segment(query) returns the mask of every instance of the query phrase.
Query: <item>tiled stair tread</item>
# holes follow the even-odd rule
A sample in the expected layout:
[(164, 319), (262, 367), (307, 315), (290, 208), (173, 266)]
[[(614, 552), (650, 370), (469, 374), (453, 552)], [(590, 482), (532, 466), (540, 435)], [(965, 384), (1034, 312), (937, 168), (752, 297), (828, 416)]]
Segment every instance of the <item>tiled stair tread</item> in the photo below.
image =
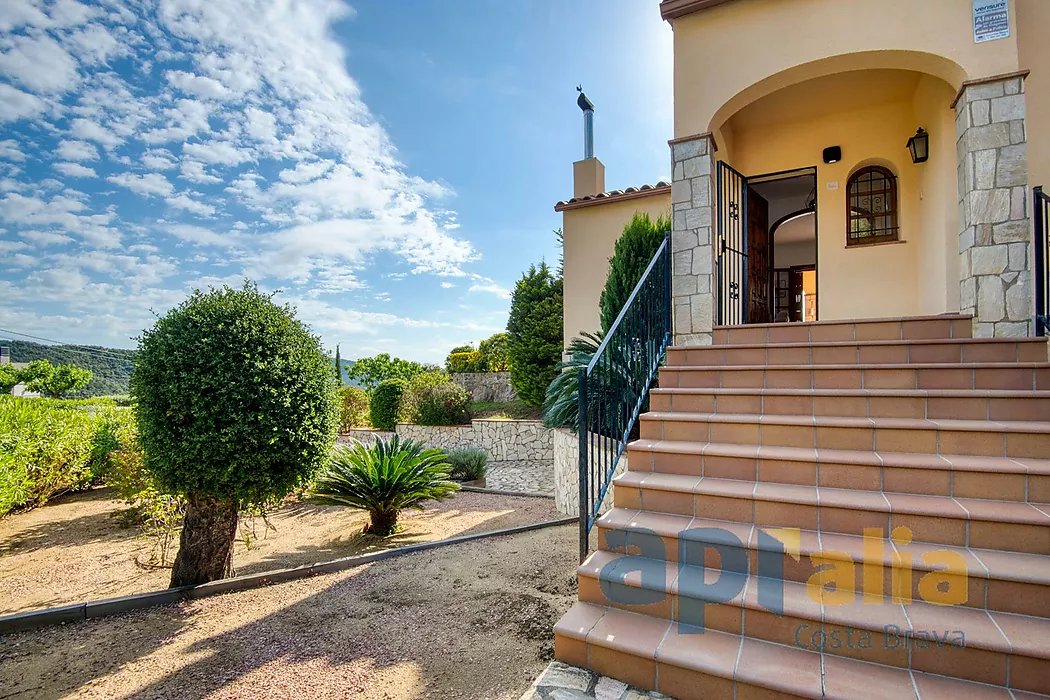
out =
[(955, 344), (976, 345), (997, 345), (1020, 344), (1044, 345), (1048, 342), (1046, 337), (988, 338), (955, 337), (957, 338), (937, 338), (850, 340), (741, 343), (718, 344), (691, 346), (669, 346), (668, 351), (677, 353), (697, 350), (722, 349), (730, 350), (768, 348), (798, 348), (860, 346), (935, 345)]
[(695, 413), (672, 411), (668, 412), (647, 412), (640, 417), (644, 421), (676, 421), (750, 424), (858, 428), (874, 428), (920, 430), (947, 430), (954, 431), (1008, 433), (1032, 433), (1045, 434), (1050, 433), (1050, 421), (1003, 421), (911, 418), (859, 417), (714, 413)]
[[(757, 688), (811, 698), (839, 698), (853, 700), (876, 698), (965, 698), (979, 700), (1011, 700), (1010, 691), (978, 683), (879, 665), (711, 630), (699, 634), (689, 628), (634, 613), (578, 602), (555, 627), (556, 634), (594, 646), (610, 648), (656, 662), (658, 667), (671, 666), (726, 679)], [(672, 688), (657, 684), (657, 691), (672, 692)], [(1046, 698), (1035, 693), (1014, 697)], [(644, 643), (659, 638), (656, 644)], [(661, 677), (670, 680), (670, 672)]]
[(661, 372), (690, 371), (710, 371), (715, 370), (738, 371), (789, 370), (825, 371), (867, 369), (876, 370), (887, 370), (902, 369), (917, 370), (930, 369), (934, 370), (1003, 369), (1044, 369), (1050, 367), (1050, 362), (969, 362), (967, 363), (886, 363), (810, 364), (773, 364), (729, 365), (722, 364), (706, 365), (668, 365), (660, 368)]
[(944, 314), (895, 317), (879, 317), (856, 319), (821, 320), (787, 324), (783, 323), (750, 323), (744, 326), (734, 325), (715, 325), (713, 331), (762, 328), (767, 329), (776, 329), (788, 327), (805, 328), (845, 325), (858, 325), (898, 323), (907, 322), (912, 323), (921, 322), (968, 321), (972, 320), (972, 315), (948, 313)]
[[(1050, 660), (1050, 619), (958, 606), (941, 606), (914, 599), (907, 606), (892, 602), (890, 595), (882, 595), (882, 602), (870, 603), (857, 598), (849, 604), (833, 604), (822, 600), (820, 589), (810, 592), (806, 583), (783, 580), (783, 609), (780, 615), (859, 630), (882, 632), (887, 625), (895, 625), (904, 636), (917, 637), (917, 631), (962, 630), (968, 647)], [(629, 586), (666, 594), (681, 596), (711, 604), (721, 603), (752, 610), (761, 610), (755, 577), (749, 577), (743, 591), (729, 601), (711, 600), (699, 582), (713, 583), (723, 572), (692, 565), (682, 565), (605, 551), (595, 551), (578, 569), (578, 576), (623, 584), (623, 571), (644, 572), (639, 576), (628, 577)], [(622, 562), (625, 568), (618, 569), (616, 562)]]
[(842, 397), (917, 398), (1008, 398), (1041, 399), (1050, 398), (1050, 391), (1044, 390), (947, 389), (804, 389), (782, 388), (688, 387), (660, 387), (651, 389), (650, 393), (660, 395), (775, 396), (827, 397), (832, 398)]
[(1050, 526), (1050, 505), (1016, 502), (876, 491), (864, 491), (835, 488), (658, 473), (629, 471), (613, 479), (617, 486), (681, 493), (687, 493), (804, 505), (916, 515), (927, 515), (968, 520), (980, 520)]
[[(937, 550), (959, 554), (967, 564), (966, 573), (972, 576), (1050, 586), (1050, 555), (1029, 554), (1017, 552), (992, 550), (916, 541), (904, 546), (897, 546), (888, 541), (882, 552), (882, 566), (889, 567), (893, 564), (895, 551), (911, 552), (913, 556), (913, 568), (918, 571), (929, 571), (944, 567), (929, 566), (922, 560), (921, 553)], [(631, 531), (650, 531), (664, 538), (676, 540), (681, 532), (700, 529), (723, 530), (731, 534), (748, 549), (763, 549), (755, 531), (775, 532), (776, 527), (663, 513), (656, 513), (614, 507), (598, 519), (597, 526), (604, 530), (626, 530), (629, 543)], [(835, 559), (835, 552), (845, 552), (856, 562), (865, 561), (863, 542), (862, 536), (834, 533), (819, 533), (809, 530), (800, 530), (800, 555), (807, 556), (816, 553), (828, 559)], [(605, 548), (606, 542), (599, 536), (599, 548)]]

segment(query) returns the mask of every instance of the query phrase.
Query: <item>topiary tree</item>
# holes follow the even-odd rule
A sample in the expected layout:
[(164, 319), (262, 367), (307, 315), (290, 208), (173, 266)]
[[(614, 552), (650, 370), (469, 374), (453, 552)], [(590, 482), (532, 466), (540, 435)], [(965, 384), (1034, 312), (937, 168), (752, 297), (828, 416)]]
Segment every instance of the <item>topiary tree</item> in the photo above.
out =
[(398, 378), (383, 380), (374, 390), (370, 398), (370, 421), (373, 427), (379, 430), (391, 431), (396, 428), (399, 406), (407, 385), (405, 380)]
[(368, 427), (369, 422), (369, 399), (367, 393), (359, 388), (351, 386), (341, 386), (340, 391), (340, 431), (346, 432), (354, 428)]
[(563, 325), (563, 283), (561, 278), (555, 277), (544, 262), (537, 268), (534, 264), (517, 283), (512, 297), (507, 329), (508, 337), (508, 358), (510, 369), (510, 383), (515, 388), (518, 398), (537, 407), (543, 403), (547, 387), (557, 374), (556, 367), (561, 358)]
[(671, 221), (665, 217), (660, 217), (654, 222), (646, 212), (636, 212), (615, 244), (613, 256), (610, 260), (608, 277), (600, 298), (600, 319), (602, 333), (608, 333), (664, 238), (667, 231), (671, 230)]
[(327, 463), (338, 427), (338, 400), (329, 356), (289, 305), (280, 306), (247, 281), (242, 289), (222, 288), (196, 292), (162, 317), (140, 339), (131, 385), (145, 465), (163, 491), (186, 496), (186, 509), (179, 547), (172, 572), (171, 587), (222, 579), (232, 572), (232, 552), (239, 510), (273, 502), (300, 486)]
[(496, 372), (507, 371), (508, 367), (508, 349), (509, 337), (507, 333), (497, 333), (480, 342), (478, 350), (482, 355), (487, 366), (487, 371)]

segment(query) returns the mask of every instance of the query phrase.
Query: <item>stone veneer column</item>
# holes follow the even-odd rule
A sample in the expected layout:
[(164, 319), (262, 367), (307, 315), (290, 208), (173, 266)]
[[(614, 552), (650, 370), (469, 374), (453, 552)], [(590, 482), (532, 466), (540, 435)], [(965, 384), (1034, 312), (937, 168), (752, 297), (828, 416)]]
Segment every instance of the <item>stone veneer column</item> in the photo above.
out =
[(672, 238), (672, 294), (674, 310), (674, 344), (679, 345), (708, 345), (712, 343), (713, 317), (713, 200), (714, 196), (713, 141), (709, 134), (670, 141), (672, 156), (672, 205), (673, 215)]
[(1023, 77), (1011, 77), (965, 87), (955, 106), (959, 187), (961, 312), (974, 314), (973, 336), (978, 337), (1024, 336), (1030, 334), (1033, 310), (1030, 260), (1031, 238), (1028, 208), (1028, 160), (1026, 138), (1026, 112)]

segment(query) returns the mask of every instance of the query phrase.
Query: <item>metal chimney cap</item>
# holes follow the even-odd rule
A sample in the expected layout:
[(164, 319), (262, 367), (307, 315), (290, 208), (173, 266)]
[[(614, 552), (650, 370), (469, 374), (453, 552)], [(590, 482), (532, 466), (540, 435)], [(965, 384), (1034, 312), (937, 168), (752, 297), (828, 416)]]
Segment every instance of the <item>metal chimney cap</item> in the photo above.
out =
[(586, 96), (582, 89), (582, 86), (578, 86), (576, 90), (580, 93), (578, 98), (577, 103), (581, 110), (585, 112), (594, 110), (594, 105)]

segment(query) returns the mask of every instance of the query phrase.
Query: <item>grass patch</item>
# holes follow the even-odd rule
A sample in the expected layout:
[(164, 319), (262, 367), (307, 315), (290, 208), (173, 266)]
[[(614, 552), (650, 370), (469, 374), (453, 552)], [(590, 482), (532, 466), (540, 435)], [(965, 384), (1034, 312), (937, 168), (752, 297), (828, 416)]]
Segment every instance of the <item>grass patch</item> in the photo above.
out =
[(515, 400), (501, 403), (493, 402), (480, 402), (472, 404), (471, 409), (474, 419), (538, 420), (542, 418), (542, 407), (532, 406), (521, 400)]

